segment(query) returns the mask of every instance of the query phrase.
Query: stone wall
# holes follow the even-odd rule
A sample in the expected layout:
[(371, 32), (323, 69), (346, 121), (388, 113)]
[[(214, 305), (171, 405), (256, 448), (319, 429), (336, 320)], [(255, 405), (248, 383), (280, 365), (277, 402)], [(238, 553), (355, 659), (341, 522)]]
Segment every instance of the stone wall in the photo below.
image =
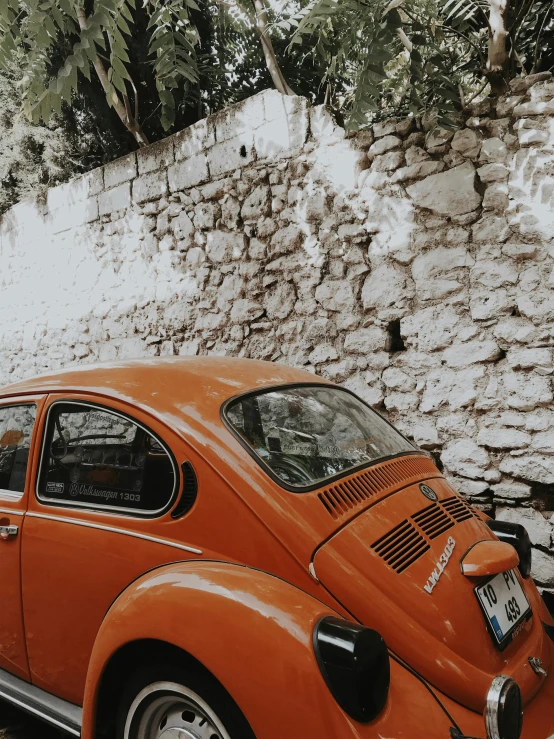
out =
[(553, 395), (554, 301), (554, 82), (545, 74), (516, 80), (494, 109), (487, 100), (476, 105), (457, 132), (436, 129), (432, 120), (389, 121), (349, 137), (326, 110), (270, 90), (150, 147), (49, 191), (46, 204), (20, 203), (5, 216), (0, 229), (0, 314), (1, 378), (3, 382), (72, 363), (156, 355), (230, 354), (298, 365), (351, 388), (386, 415), (438, 461), (459, 491), (501, 519), (525, 522), (535, 547), (534, 573), (540, 584), (554, 588), (554, 416)]

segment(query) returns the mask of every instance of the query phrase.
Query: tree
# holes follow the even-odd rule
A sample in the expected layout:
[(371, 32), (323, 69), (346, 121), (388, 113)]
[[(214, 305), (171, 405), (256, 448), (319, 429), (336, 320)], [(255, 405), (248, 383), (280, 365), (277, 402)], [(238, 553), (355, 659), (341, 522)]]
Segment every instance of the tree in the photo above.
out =
[[(139, 146), (147, 145), (149, 138), (144, 128), (143, 85), (146, 90), (146, 108), (150, 108), (149, 101), (156, 100), (160, 111), (159, 119), (165, 132), (175, 125), (179, 106), (195, 101), (200, 110), (208, 81), (218, 87), (216, 78), (224, 75), (224, 64), (231, 68), (241, 59), (228, 60), (224, 47), (217, 48), (218, 33), (215, 27), (233, 6), (223, 0), (143, 0), (137, 5), (133, 0), (3, 0), (0, 4), (0, 64), (6, 69), (15, 65), (22, 70), (21, 92), (24, 112), (30, 120), (48, 122), (52, 114), (60, 114), (63, 102), (70, 105), (79, 93), (79, 85), (84, 83), (89, 93), (99, 82), (109, 105)], [(283, 94), (292, 94), (278, 62), (269, 31), (270, 14), (264, 0), (241, 0), (235, 7), (243, 16), (243, 34), (255, 32), (265, 65), (273, 83)]]
[(334, 89), (336, 79), (347, 80), (346, 91), (343, 85), (338, 85), (333, 104), (346, 111), (352, 126), (364, 125), (373, 117), (410, 113), (419, 114), (437, 108), (441, 122), (448, 124), (472, 99), (488, 90), (493, 96), (506, 92), (508, 80), (520, 73), (524, 74), (550, 66), (554, 63), (553, 0), (400, 0), (311, 0), (304, 6), (278, 20), (278, 25), (291, 33), (291, 46), (300, 45), (311, 55), (326, 59), (325, 77), (330, 88)]
[(79, 138), (70, 134), (59, 122), (49, 126), (37, 126), (24, 121), (17, 121), (18, 98), (16, 84), (18, 78), (16, 72), (0, 77), (0, 182), (0, 215), (15, 203), (26, 197), (43, 195), (47, 188), (66, 180), (78, 168), (82, 158), (90, 144), (90, 139), (86, 136)]
[[(103, 89), (109, 104), (140, 146), (149, 143), (139, 121), (139, 92), (127, 66), (130, 62), (128, 51), (135, 10), (134, 0), (96, 0), (89, 12), (81, 0), (5, 0), (0, 5), (0, 64), (18, 64), (23, 74), (21, 87), (25, 114), (33, 121), (48, 121), (53, 111), (60, 114), (63, 99), (69, 104), (78, 87), (79, 74), (89, 80), (94, 72)], [(161, 106), (161, 122), (168, 129), (174, 121), (175, 101), (172, 91), (184, 82), (195, 84), (198, 80), (198, 70), (195, 57), (195, 47), (198, 43), (198, 33), (190, 18), (191, 11), (199, 10), (195, 0), (145, 0), (143, 8), (148, 14), (148, 55), (151, 59)], [(60, 38), (72, 46), (71, 52), (57, 69), (53, 68), (52, 57)]]

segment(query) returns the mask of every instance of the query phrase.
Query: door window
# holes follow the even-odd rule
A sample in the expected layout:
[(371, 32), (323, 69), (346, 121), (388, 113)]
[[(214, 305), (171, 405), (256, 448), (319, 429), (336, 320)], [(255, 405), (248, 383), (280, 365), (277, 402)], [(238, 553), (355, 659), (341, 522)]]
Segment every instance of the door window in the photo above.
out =
[(97, 406), (74, 403), (55, 403), (49, 410), (38, 485), (38, 497), (46, 502), (150, 514), (160, 513), (171, 503), (176, 485), (175, 465), (169, 450), (150, 431), (127, 417)]
[(36, 406), (32, 404), (0, 406), (0, 491), (8, 491), (18, 493), (24, 493), (25, 483), (31, 439), (36, 413)]

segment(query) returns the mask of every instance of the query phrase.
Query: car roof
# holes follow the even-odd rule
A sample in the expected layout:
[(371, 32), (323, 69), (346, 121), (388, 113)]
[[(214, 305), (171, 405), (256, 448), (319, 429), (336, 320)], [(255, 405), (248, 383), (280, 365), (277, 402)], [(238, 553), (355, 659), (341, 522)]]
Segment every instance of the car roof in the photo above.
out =
[(321, 383), (323, 380), (306, 371), (274, 363), (256, 360), (215, 356), (196, 357), (156, 357), (96, 364), (77, 365), (9, 385), (0, 390), (0, 398), (29, 394), (71, 392), (114, 398), (152, 411), (157, 415), (166, 415), (186, 408), (198, 417), (219, 415), (220, 406), (229, 398), (253, 390), (293, 383)]

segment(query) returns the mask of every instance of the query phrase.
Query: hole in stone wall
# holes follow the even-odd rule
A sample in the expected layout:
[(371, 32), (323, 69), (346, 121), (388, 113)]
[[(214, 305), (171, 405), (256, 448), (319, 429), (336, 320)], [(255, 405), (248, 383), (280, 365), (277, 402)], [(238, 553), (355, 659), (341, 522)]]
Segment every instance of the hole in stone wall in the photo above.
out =
[(431, 451), (429, 453), (433, 460), (433, 461), (440, 472), (443, 472), (444, 467), (440, 456), (440, 452), (435, 452)]
[(554, 485), (531, 482), (531, 494), (531, 499), (535, 508), (541, 511), (554, 511)]
[(247, 154), (246, 147), (245, 145), (241, 145), (240, 150), (240, 156), (244, 158), (246, 158)]
[(387, 328), (389, 337), (389, 352), (392, 353), (399, 352), (407, 350), (401, 335), (400, 324), (400, 320), (394, 320), (389, 323)]
[(521, 315), (517, 307), (514, 307), (510, 315), (513, 317), (518, 317)]

